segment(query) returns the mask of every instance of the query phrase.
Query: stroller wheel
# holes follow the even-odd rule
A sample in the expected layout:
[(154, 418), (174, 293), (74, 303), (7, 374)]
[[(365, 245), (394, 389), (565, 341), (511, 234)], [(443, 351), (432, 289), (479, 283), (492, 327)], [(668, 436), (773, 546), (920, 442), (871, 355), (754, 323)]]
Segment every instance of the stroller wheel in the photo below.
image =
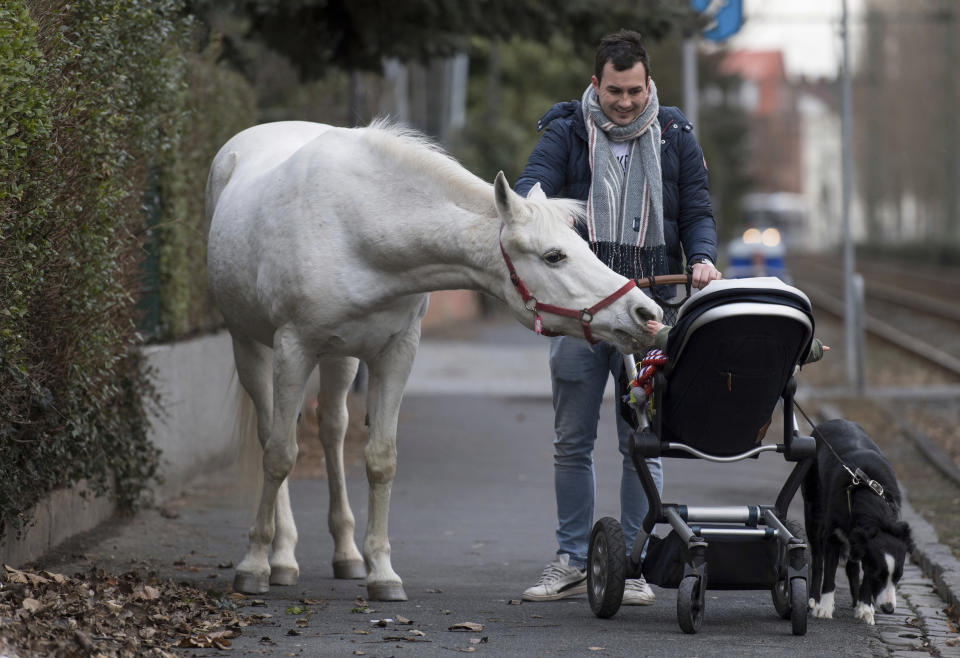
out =
[(679, 625), (684, 632), (690, 634), (696, 634), (702, 624), (704, 612), (703, 599), (701, 595), (701, 579), (697, 576), (685, 576), (679, 585), (677, 593), (677, 616)]
[[(785, 549), (781, 547), (780, 563), (777, 570), (785, 575), (771, 587), (772, 600), (777, 613), (782, 619), (791, 619), (792, 608), (790, 587), (786, 575), (786, 566), (788, 557)], [(799, 538), (806, 539), (806, 534), (803, 525), (798, 521), (791, 519), (784, 523), (790, 533)], [(802, 607), (805, 611), (808, 603), (804, 602)], [(809, 564), (809, 554), (806, 560)]]
[(587, 591), (591, 609), (597, 617), (608, 618), (614, 615), (621, 605), (624, 590), (626, 574), (626, 553), (625, 542), (620, 522), (610, 517), (605, 517), (597, 521), (591, 534), (587, 567)]
[(789, 619), (791, 616), (791, 607), (789, 587), (788, 583), (786, 579), (782, 579), (777, 581), (773, 586), (771, 592), (774, 606), (778, 615), (783, 619)]
[(793, 634), (798, 636), (805, 635), (807, 628), (808, 602), (808, 590), (806, 578), (797, 577), (790, 579), (790, 595), (792, 611), (790, 616)]

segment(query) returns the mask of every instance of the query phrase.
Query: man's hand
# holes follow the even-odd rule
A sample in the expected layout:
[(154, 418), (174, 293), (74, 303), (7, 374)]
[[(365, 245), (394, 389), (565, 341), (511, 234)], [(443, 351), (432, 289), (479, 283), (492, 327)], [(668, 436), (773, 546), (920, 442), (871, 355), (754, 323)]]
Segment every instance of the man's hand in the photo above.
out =
[(707, 285), (710, 281), (722, 278), (722, 274), (711, 262), (698, 262), (693, 265), (692, 272), (692, 285), (700, 290)]

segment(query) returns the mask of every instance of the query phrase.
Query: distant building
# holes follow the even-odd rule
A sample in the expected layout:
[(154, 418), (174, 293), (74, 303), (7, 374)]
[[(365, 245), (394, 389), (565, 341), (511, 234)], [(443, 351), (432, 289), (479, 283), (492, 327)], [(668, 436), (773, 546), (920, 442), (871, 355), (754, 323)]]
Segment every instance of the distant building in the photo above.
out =
[[(840, 172), (840, 125), (837, 84), (835, 80), (789, 80), (785, 73), (783, 54), (779, 51), (740, 50), (729, 53), (719, 63), (719, 73), (738, 76), (742, 80), (736, 100), (750, 115), (750, 134), (748, 139), (749, 175), (753, 182), (751, 202), (769, 208), (789, 207), (790, 211), (780, 224), (791, 248), (821, 249), (837, 244), (840, 238), (841, 177)], [(758, 213), (750, 213), (754, 222)], [(768, 219), (772, 226), (778, 222)]]

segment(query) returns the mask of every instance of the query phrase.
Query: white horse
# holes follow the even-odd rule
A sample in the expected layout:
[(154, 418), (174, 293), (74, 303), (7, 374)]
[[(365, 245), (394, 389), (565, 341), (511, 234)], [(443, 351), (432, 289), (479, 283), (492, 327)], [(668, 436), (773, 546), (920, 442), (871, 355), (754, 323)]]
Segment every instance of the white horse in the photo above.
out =
[[(295, 429), (309, 374), (319, 364), (321, 385), (317, 411), (326, 461), (330, 495), (328, 525), (334, 540), (333, 570), (336, 578), (366, 578), (370, 600), (406, 600), (401, 580), (391, 566), (388, 527), (389, 502), (396, 465), (396, 430), (401, 397), (417, 349), (429, 291), (444, 289), (480, 289), (504, 302), (522, 323), (555, 332), (590, 336), (611, 342), (624, 352), (638, 351), (650, 342), (643, 322), (662, 316), (658, 307), (627, 280), (604, 266), (570, 226), (583, 207), (569, 200), (525, 199), (511, 191), (501, 171), (493, 186), (477, 178), (416, 133), (381, 123), (354, 130), (303, 122), (280, 122), (252, 127), (229, 140), (214, 158), (207, 186), (207, 213), (210, 225), (208, 256), (210, 287), (231, 333), (238, 377), (257, 410), (257, 430), (263, 451), (263, 488), (245, 557), (237, 567), (234, 585), (239, 592), (264, 593), (270, 584), (295, 585), (300, 572), (294, 554), (297, 537), (286, 481), (297, 456)], [(369, 483), (369, 511), (362, 558), (354, 540), (354, 520), (345, 488), (342, 447), (347, 423), (346, 398), (360, 359), (368, 365), (366, 470)], [(518, 286), (511, 282), (507, 262), (512, 262)], [(573, 312), (546, 304), (566, 304)]]

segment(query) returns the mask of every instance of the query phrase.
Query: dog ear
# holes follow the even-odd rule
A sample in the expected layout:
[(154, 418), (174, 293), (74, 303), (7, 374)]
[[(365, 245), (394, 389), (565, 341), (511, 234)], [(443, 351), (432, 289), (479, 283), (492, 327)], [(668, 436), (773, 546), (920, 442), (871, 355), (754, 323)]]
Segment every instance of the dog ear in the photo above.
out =
[(899, 521), (894, 526), (894, 535), (902, 539), (908, 548), (908, 552), (913, 552), (915, 548), (912, 537), (911, 527), (904, 521)]

